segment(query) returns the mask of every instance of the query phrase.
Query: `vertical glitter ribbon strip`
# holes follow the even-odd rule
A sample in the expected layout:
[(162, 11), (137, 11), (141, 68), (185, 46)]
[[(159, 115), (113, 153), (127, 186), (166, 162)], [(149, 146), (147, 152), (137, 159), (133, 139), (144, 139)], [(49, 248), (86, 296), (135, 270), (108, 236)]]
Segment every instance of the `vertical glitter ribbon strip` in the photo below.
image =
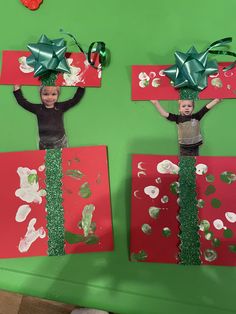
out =
[(180, 228), (180, 244), (179, 263), (185, 265), (201, 265), (200, 254), (200, 249), (199, 232), (198, 234), (199, 226), (198, 213), (196, 195), (196, 184), (195, 161), (195, 157), (185, 156), (180, 156), (179, 171), (180, 195), (180, 212), (179, 216)]
[(46, 151), (45, 165), (46, 167), (46, 186), (47, 196), (46, 194), (47, 203), (46, 207), (47, 211), (47, 218), (48, 240), (48, 256), (57, 256), (65, 254), (64, 249), (64, 211), (62, 205), (62, 185), (61, 181), (62, 177), (62, 170), (61, 165), (62, 161), (61, 154), (61, 149), (50, 149)]

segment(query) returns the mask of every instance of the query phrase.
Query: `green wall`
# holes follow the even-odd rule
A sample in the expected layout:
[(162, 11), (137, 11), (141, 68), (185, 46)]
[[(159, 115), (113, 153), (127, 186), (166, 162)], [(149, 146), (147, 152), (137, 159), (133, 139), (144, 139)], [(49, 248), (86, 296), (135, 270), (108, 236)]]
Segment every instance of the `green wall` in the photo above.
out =
[[(88, 1), (74, 0), (46, 0), (36, 12), (26, 9), (18, 0), (0, 1), (1, 18), (0, 22), (1, 30), (0, 50), (25, 50), (28, 43), (35, 42), (44, 33), (51, 39), (61, 37), (58, 29), (62, 28), (74, 34), (86, 50), (91, 41), (104, 40), (111, 52), (111, 64), (103, 73), (102, 88), (88, 88), (82, 102), (65, 115), (65, 124), (71, 147), (106, 144), (108, 149), (115, 246), (115, 252), (74, 255), (59, 257), (40, 257), (5, 260), (0, 260), (0, 288), (27, 294), (93, 307), (103, 308), (122, 314), (166, 314), (172, 313), (193, 314), (197, 313), (218, 314), (236, 313), (236, 303), (234, 283), (236, 279), (236, 269), (232, 267), (186, 266), (140, 263), (129, 263), (128, 258), (129, 218), (131, 181), (131, 153), (152, 154), (178, 154), (175, 125), (161, 118), (149, 102), (131, 102), (131, 64), (168, 64), (173, 62), (173, 53), (177, 48), (185, 52), (192, 44), (199, 50), (205, 49), (211, 42), (224, 37), (231, 36), (235, 37), (235, 20), (236, 4), (235, 0), (224, 2), (209, 0), (190, 1), (126, 0), (92, 0)], [(20, 151), (37, 149), (37, 124), (32, 115), (16, 105), (12, 95), (12, 86), (0, 86), (0, 151)], [(225, 100), (210, 112), (202, 121), (202, 129), (205, 141), (201, 151), (202, 155), (217, 155), (236, 156), (235, 133), (236, 100)], [(33, 101), (39, 100), (37, 87), (24, 87), (25, 96)], [(162, 101), (163, 107), (177, 113), (176, 101)], [(61, 99), (70, 97), (74, 91), (73, 87), (62, 90)], [(230, 48), (236, 52), (236, 40)], [(1, 203), (0, 210), (5, 211), (5, 205)], [(199, 101), (197, 109), (205, 102)], [(71, 50), (77, 51), (72, 45)]]

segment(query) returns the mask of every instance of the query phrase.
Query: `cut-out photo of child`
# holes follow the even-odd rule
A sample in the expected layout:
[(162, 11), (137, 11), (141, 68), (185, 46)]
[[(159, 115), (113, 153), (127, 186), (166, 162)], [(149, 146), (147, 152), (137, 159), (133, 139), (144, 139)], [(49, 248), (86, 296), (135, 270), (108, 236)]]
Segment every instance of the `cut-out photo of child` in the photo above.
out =
[(63, 116), (65, 112), (80, 102), (84, 94), (85, 90), (84, 88), (78, 87), (74, 97), (68, 100), (60, 102), (58, 100), (60, 93), (60, 87), (56, 86), (41, 86), (39, 91), (40, 91), (41, 104), (34, 104), (25, 99), (22, 92), (20, 85), (14, 85), (14, 89), (13, 93), (18, 104), (25, 109), (31, 112), (37, 116), (39, 136), (39, 150), (45, 149), (62, 148), (68, 146), (67, 139), (64, 127)]
[(205, 105), (199, 112), (193, 113), (194, 109), (194, 100), (178, 100), (179, 108), (179, 114), (175, 114), (167, 112), (160, 104), (159, 100), (151, 100), (151, 102), (156, 108), (162, 117), (166, 118), (170, 121), (176, 122), (178, 130), (179, 152), (181, 156), (199, 156), (199, 147), (202, 143), (202, 136), (200, 130), (200, 121), (205, 114), (212, 108), (222, 100), (218, 99), (215, 99)]

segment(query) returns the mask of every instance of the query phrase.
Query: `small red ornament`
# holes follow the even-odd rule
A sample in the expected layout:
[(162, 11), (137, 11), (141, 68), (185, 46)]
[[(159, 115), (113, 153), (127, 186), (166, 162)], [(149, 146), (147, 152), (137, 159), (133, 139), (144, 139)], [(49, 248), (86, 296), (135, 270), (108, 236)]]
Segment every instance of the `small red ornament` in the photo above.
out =
[(44, 1), (42, 0), (20, 0), (23, 5), (31, 10), (35, 10), (39, 8), (40, 4)]

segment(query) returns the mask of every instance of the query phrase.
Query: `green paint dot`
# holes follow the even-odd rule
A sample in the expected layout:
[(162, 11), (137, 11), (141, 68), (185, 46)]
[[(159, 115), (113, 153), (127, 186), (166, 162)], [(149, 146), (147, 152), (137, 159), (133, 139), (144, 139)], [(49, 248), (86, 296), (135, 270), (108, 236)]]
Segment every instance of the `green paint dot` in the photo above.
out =
[(236, 245), (229, 245), (228, 247), (229, 249), (232, 253), (236, 253)]
[(219, 208), (221, 205), (221, 203), (219, 199), (215, 198), (214, 197), (211, 201), (211, 203), (212, 207), (217, 208)]
[(166, 195), (164, 195), (161, 199), (162, 204), (163, 203), (167, 203), (169, 200), (168, 196)]
[(223, 234), (225, 238), (232, 238), (233, 236), (233, 231), (231, 229), (228, 229), (224, 230)]
[(206, 176), (206, 181), (210, 183), (210, 182), (214, 182), (215, 178), (214, 175), (210, 174)]
[(158, 208), (153, 206), (151, 207), (150, 207), (148, 211), (149, 211), (149, 214), (151, 218), (156, 219), (158, 218), (156, 217), (158, 217), (160, 212), (160, 208)]
[(214, 193), (216, 190), (216, 189), (213, 185), (209, 185), (206, 190), (205, 193), (205, 195), (209, 195)]
[(131, 256), (131, 261), (136, 261), (134, 262), (139, 261), (144, 261), (146, 260), (148, 256), (146, 252), (143, 250), (141, 250), (137, 253), (132, 253)]
[(163, 228), (162, 233), (164, 237), (169, 237), (171, 235), (171, 231), (168, 227), (164, 227), (166, 228)]
[(179, 182), (176, 181), (170, 184), (170, 189), (171, 193), (175, 194), (176, 195), (180, 192), (179, 187), (180, 186)]
[(200, 230), (205, 232), (209, 230), (210, 226), (210, 224), (208, 220), (202, 220), (200, 223), (199, 228)]
[(65, 231), (65, 241), (69, 243), (69, 244), (73, 244), (81, 242), (85, 241), (84, 240), (84, 236), (82, 235), (72, 233), (68, 231)]
[(38, 182), (38, 175), (36, 174), (31, 174), (29, 175), (28, 176), (28, 181), (31, 185)]
[(89, 184), (90, 183), (86, 182), (80, 187), (79, 195), (83, 198), (89, 198), (91, 195), (92, 194), (90, 189)]
[(201, 199), (200, 198), (197, 202), (197, 207), (202, 208), (204, 207), (205, 203), (205, 201)]
[(148, 224), (143, 224), (141, 228), (143, 233), (148, 234), (148, 235), (151, 234), (152, 230), (151, 226)]
[(228, 184), (230, 184), (235, 181), (236, 181), (236, 175), (234, 173), (225, 171), (222, 174), (221, 172), (220, 178), (222, 181)]
[(84, 241), (86, 244), (95, 244), (99, 243), (99, 239), (96, 235), (92, 234), (92, 235), (87, 236)]
[(65, 172), (66, 175), (75, 179), (81, 179), (83, 177), (83, 173), (80, 171), (76, 169), (70, 169), (66, 170), (66, 174)]
[(221, 244), (220, 240), (218, 238), (214, 238), (212, 241), (212, 245), (215, 247), (219, 247)]
[(213, 232), (209, 231), (208, 233), (208, 230), (205, 234), (205, 239), (208, 240), (212, 240), (214, 236)]

